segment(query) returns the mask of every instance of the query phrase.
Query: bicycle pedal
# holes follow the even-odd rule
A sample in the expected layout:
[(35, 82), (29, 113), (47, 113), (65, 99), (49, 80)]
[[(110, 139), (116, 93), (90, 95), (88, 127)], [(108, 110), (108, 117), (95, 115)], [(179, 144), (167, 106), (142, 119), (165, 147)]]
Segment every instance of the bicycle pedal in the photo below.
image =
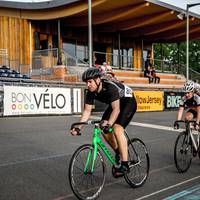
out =
[(130, 170), (129, 168), (126, 169), (123, 167), (122, 166), (118, 167), (113, 166), (112, 169), (112, 174), (114, 178), (118, 178), (122, 177), (131, 171)]

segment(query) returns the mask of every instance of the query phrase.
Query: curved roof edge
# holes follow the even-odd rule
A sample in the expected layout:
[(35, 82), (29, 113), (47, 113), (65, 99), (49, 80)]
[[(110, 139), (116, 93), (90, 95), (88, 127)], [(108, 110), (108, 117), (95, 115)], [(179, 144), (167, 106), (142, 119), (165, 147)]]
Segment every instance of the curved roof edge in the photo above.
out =
[(19, 9), (44, 9), (53, 8), (69, 4), (74, 2), (81, 1), (79, 0), (51, 0), (40, 2), (26, 2), (28, 3), (20, 2), (8, 1), (4, 1), (0, 0), (0, 7), (12, 8)]
[[(145, 0), (151, 3), (153, 3), (169, 9), (175, 10), (179, 12), (186, 13), (186, 9), (186, 5), (184, 5), (185, 8), (184, 8), (180, 6), (180, 7), (175, 4), (173, 4), (173, 5), (167, 2), (168, 1), (156, 0)], [(189, 10), (189, 14), (195, 17), (200, 19), (200, 14), (197, 12), (191, 12), (191, 10)], [(190, 3), (189, 1), (188, 3)]]

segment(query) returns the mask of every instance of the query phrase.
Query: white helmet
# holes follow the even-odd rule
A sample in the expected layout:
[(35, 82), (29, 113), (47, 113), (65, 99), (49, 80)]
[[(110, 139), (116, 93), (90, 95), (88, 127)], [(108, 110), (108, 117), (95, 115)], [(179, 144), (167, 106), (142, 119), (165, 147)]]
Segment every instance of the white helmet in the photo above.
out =
[(184, 84), (183, 91), (184, 92), (193, 92), (195, 88), (195, 85), (193, 81), (188, 81)]

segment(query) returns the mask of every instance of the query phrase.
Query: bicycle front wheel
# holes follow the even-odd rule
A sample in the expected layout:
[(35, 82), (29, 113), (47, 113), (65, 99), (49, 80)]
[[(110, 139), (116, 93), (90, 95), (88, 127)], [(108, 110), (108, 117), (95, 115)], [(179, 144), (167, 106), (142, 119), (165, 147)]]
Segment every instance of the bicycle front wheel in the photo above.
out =
[(73, 192), (76, 196), (79, 199), (83, 200), (90, 199), (92, 200), (97, 198), (100, 194), (105, 182), (105, 167), (103, 158), (100, 152), (98, 150), (97, 155), (95, 162), (94, 169), (93, 173), (92, 171), (91, 173), (91, 169), (93, 158), (94, 147), (90, 144), (86, 144), (79, 147), (75, 152), (70, 160), (69, 171), (68, 176), (69, 174), (69, 180), (71, 188)]
[(142, 140), (141, 140), (137, 138), (132, 138), (128, 143), (128, 159), (129, 164), (130, 172), (125, 175), (125, 179), (126, 181), (131, 187), (136, 188), (142, 186), (145, 182), (147, 178), (148, 177), (150, 164), (148, 152), (145, 145)]
[(192, 149), (190, 137), (185, 132), (181, 132), (177, 138), (175, 143), (174, 152), (174, 157), (175, 165), (178, 171), (182, 173), (187, 171), (189, 168), (191, 164), (192, 158)]

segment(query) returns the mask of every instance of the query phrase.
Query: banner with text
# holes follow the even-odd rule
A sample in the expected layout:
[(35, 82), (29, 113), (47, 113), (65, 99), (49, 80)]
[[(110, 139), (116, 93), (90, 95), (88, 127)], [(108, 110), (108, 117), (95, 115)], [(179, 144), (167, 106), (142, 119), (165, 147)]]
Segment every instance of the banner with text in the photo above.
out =
[(163, 109), (163, 92), (157, 91), (134, 91), (134, 93), (137, 103), (137, 111), (162, 111)]
[(179, 108), (179, 104), (183, 95), (183, 92), (165, 92), (164, 95), (164, 108), (168, 110), (175, 109)]
[(4, 114), (5, 116), (12, 115), (35, 114), (70, 114), (71, 112), (71, 98), (70, 89), (68, 88), (61, 88), (39, 87), (32, 87), (10, 86), (4, 86)]

